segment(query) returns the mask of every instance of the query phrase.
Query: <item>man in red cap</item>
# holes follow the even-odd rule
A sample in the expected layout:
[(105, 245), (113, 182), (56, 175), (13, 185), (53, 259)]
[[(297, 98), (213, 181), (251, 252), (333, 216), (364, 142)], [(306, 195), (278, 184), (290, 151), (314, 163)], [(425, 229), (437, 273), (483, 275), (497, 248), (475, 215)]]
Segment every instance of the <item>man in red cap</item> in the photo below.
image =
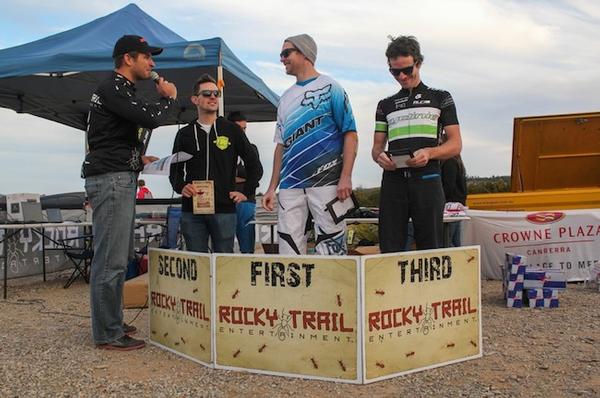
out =
[(152, 156), (143, 156), (143, 129), (152, 129), (159, 126), (177, 106), (177, 90), (175, 86), (160, 77), (155, 87), (161, 98), (157, 103), (148, 103), (136, 95), (135, 82), (151, 78), (154, 63), (152, 56), (162, 53), (162, 48), (150, 46), (141, 36), (127, 35), (120, 38), (115, 44), (113, 54), (115, 69), (110, 78), (101, 83), (92, 95), (87, 130), (87, 153), (82, 168), (82, 175), (85, 179), (85, 189), (93, 210), (94, 256), (92, 262), (90, 279), (91, 311), (93, 339), (98, 348), (124, 351), (145, 347), (145, 341), (131, 338), (127, 335), (135, 332), (135, 327), (123, 324), (122, 295), (127, 265), (133, 254), (135, 199), (138, 174), (146, 163), (158, 159)]

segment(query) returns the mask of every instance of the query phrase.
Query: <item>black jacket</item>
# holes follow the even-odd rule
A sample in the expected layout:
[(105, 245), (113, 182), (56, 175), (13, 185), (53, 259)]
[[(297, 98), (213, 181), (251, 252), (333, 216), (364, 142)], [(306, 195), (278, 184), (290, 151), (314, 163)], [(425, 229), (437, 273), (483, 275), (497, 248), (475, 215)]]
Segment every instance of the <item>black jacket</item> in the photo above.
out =
[(168, 117), (172, 110), (176, 108), (177, 102), (168, 98), (162, 98), (156, 103), (147, 103), (141, 99), (137, 98), (135, 84), (120, 74), (113, 72), (111, 77), (100, 84), (92, 96), (90, 106), (87, 136), (87, 141), (89, 149), (82, 167), (82, 177), (86, 177), (110, 172), (129, 171), (141, 171), (143, 167), (141, 159), (144, 129), (153, 129), (157, 127)]
[[(241, 160), (237, 165), (236, 177), (246, 179), (247, 175), (245, 165)], [(240, 192), (244, 192), (246, 182), (236, 183), (236, 190)], [(247, 195), (247, 201), (251, 202), (255, 202), (255, 197), (256, 187), (251, 195)], [(258, 149), (255, 144), (251, 144), (252, 148), (256, 151), (257, 156), (259, 157)], [(260, 163), (260, 157), (259, 160)]]
[(441, 173), (442, 175), (442, 181), (446, 202), (459, 202), (465, 205), (466, 203), (467, 190), (465, 169), (461, 165), (455, 157), (442, 161)]
[[(208, 143), (208, 179), (214, 181), (215, 191), (215, 213), (232, 213), (236, 211), (235, 204), (229, 197), (229, 193), (236, 190), (235, 178), (238, 156), (242, 158), (245, 164), (247, 175), (243, 192), (247, 197), (253, 194), (263, 173), (262, 167), (258, 158), (258, 154), (248, 140), (245, 134), (238, 125), (220, 117), (216, 121), (216, 132), (213, 124), (209, 136), (196, 121), (179, 130), (175, 138), (173, 153), (183, 151), (193, 155), (193, 158), (185, 162), (171, 164), (170, 177), (171, 186), (179, 194), (185, 185), (195, 180), (206, 180), (207, 152), (207, 141)], [(182, 212), (192, 212), (192, 199), (182, 197)]]

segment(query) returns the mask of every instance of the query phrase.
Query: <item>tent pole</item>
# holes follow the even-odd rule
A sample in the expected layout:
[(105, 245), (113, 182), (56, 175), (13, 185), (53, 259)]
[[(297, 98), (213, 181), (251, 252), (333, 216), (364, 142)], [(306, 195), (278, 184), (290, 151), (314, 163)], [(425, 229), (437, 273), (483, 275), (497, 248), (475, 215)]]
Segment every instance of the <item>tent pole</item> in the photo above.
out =
[(220, 91), (221, 91), (221, 95), (219, 99), (219, 107), (218, 116), (223, 117), (224, 115), (224, 82), (223, 77), (222, 56), (222, 52), (219, 47), (218, 61), (217, 72), (217, 85)]

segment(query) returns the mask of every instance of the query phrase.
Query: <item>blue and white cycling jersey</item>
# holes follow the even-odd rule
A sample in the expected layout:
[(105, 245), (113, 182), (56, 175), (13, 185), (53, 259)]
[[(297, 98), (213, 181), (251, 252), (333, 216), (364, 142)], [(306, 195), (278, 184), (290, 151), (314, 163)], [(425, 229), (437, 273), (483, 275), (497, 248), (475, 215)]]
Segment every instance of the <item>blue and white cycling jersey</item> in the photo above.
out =
[(305, 83), (295, 84), (282, 95), (278, 108), (276, 132), (274, 141), (284, 146), (280, 179), (280, 189), (317, 187), (337, 184), (341, 173), (344, 136), (345, 132), (356, 131), (356, 125), (348, 98), (342, 87), (329, 76), (319, 75), (318, 77)]

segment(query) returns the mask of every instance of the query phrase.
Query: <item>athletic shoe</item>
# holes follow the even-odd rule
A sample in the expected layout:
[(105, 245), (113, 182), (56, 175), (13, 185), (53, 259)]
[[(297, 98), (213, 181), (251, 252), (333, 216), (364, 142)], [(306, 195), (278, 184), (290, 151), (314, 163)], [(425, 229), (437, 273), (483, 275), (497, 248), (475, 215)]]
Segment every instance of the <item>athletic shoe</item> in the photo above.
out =
[(128, 336), (129, 335), (125, 335), (120, 338), (110, 343), (97, 345), (96, 347), (100, 349), (110, 350), (125, 351), (140, 349), (145, 347), (145, 341), (141, 340), (134, 339)]
[(123, 332), (127, 335), (135, 334), (137, 332), (137, 328), (135, 326), (126, 324), (127, 323), (123, 323)]

